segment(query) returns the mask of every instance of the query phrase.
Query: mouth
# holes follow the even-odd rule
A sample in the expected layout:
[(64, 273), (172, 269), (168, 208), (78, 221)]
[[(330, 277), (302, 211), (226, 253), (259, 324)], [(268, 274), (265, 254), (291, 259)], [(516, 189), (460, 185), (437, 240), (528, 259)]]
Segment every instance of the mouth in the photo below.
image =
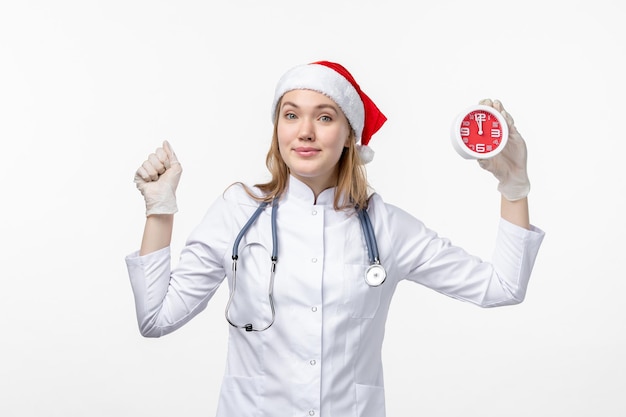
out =
[(317, 155), (321, 150), (311, 147), (298, 147), (293, 149), (299, 156), (305, 157), (309, 157)]

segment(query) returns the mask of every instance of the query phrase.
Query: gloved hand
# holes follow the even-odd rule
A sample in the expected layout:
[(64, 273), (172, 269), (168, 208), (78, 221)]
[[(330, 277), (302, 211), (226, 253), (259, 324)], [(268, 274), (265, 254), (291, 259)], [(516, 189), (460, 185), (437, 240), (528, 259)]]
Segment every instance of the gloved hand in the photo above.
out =
[(178, 161), (176, 156), (168, 142), (164, 141), (162, 147), (157, 148), (137, 170), (134, 179), (137, 187), (144, 197), (146, 206), (146, 217), (155, 214), (173, 214), (178, 211), (175, 194), (182, 171), (182, 167)]
[(483, 99), (479, 104), (490, 106), (499, 111), (504, 117), (507, 123), (509, 132), (508, 140), (503, 150), (497, 155), (491, 158), (478, 160), (479, 165), (484, 169), (491, 172), (499, 181), (498, 190), (507, 200), (512, 201), (520, 200), (527, 196), (530, 190), (530, 184), (527, 172), (527, 150), (525, 142), (515, 127), (513, 119), (509, 113), (504, 110), (502, 103), (497, 100)]

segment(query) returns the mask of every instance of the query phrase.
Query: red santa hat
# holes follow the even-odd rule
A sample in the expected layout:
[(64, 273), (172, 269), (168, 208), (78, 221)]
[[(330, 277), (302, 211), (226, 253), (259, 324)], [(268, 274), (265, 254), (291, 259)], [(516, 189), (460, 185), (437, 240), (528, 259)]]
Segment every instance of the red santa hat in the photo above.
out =
[(368, 163), (373, 159), (374, 153), (368, 145), (373, 134), (377, 132), (387, 119), (374, 103), (362, 90), (348, 70), (337, 63), (326, 61), (319, 61), (308, 64), (297, 66), (286, 72), (281, 78), (276, 86), (272, 109), (272, 119), (275, 120), (278, 102), (286, 92), (298, 89), (306, 89), (316, 91), (326, 95), (336, 102), (345, 115), (355, 133), (358, 151), (364, 163)]

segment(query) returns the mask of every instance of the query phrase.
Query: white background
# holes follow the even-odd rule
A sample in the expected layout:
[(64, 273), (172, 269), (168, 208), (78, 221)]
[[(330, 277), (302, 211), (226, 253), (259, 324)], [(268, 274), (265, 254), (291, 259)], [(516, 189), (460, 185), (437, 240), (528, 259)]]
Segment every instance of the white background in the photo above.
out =
[(205, 312), (177, 332), (159, 340), (139, 336), (124, 256), (139, 247), (144, 218), (143, 201), (132, 181), (135, 168), (165, 139), (169, 139), (184, 167), (172, 249), (175, 260), (184, 240), (209, 205), (232, 181), (265, 181), (264, 159), (271, 134), (270, 105), (276, 80), (291, 66), (322, 59), (342, 62), (390, 119), (370, 143), (377, 156), (368, 167), (370, 183), (388, 202), (399, 205), (460, 246), (489, 259), (498, 222), (499, 198), (494, 177), (456, 154), (449, 141), (449, 125), (459, 111), (485, 97), (502, 99), (529, 146), (531, 221), (547, 232), (524, 304), (486, 311), (408, 283), (400, 285), (391, 309), (384, 352), (388, 416), (624, 416), (626, 384), (625, 222), (624, 123), (626, 88), (626, 11), (620, 0), (572, 1), (535, 0), (347, 1), (108, 1), (5, 1), (0, 7), (0, 240), (0, 414), (4, 416), (213, 416), (224, 365), (227, 329), (223, 314), (227, 287), (222, 288)]

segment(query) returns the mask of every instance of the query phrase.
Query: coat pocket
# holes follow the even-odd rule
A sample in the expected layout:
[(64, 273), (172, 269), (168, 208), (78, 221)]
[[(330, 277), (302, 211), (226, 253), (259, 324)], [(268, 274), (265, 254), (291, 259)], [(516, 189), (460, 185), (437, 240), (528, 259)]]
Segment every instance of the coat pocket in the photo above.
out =
[(384, 387), (356, 384), (357, 412), (357, 417), (384, 417), (385, 415)]
[(262, 385), (262, 377), (248, 377), (232, 376), (226, 375), (223, 380), (217, 414), (218, 417), (230, 417), (234, 416), (241, 417), (261, 417), (260, 404), (261, 395), (260, 388)]
[(356, 318), (373, 318), (379, 310), (382, 286), (372, 287), (365, 282), (365, 275), (368, 265), (356, 265), (350, 264), (344, 266), (344, 279), (347, 284), (348, 303), (351, 313), (351, 317)]

